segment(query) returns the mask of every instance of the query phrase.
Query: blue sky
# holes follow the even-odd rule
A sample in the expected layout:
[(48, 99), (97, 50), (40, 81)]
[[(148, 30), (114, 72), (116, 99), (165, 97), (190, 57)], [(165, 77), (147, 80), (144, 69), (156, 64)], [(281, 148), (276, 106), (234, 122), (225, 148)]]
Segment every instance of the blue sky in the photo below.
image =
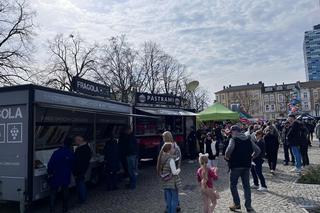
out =
[(221, 89), (225, 85), (245, 84), (249, 82), (253, 83), (261, 80), (268, 84), (301, 81), (305, 81), (304, 63), (302, 46), (304, 31), (312, 29), (313, 25), (320, 23), (320, 5), (319, 0), (165, 0), (35, 0), (31, 0), (33, 6), (37, 13), (36, 21), (39, 27), (36, 42), (39, 53), (38, 61), (44, 64), (47, 57), (47, 40), (53, 38), (55, 34), (60, 33), (68, 34), (77, 32), (84, 38), (90, 41), (102, 42), (111, 36), (126, 34), (129, 42), (137, 48), (146, 40), (151, 40), (160, 44), (164, 50), (178, 59), (181, 63), (186, 65), (193, 78), (199, 80), (202, 87), (206, 88), (211, 94)]

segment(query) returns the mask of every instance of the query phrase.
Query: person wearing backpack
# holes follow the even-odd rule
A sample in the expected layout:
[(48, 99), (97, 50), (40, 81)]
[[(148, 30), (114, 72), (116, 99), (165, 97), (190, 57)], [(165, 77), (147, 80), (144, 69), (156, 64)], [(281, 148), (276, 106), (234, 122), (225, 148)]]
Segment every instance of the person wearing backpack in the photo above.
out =
[(217, 155), (216, 144), (217, 143), (215, 139), (212, 135), (211, 133), (207, 133), (207, 136), (205, 140), (204, 141), (204, 154), (208, 153), (208, 165), (209, 167), (213, 167), (214, 165), (214, 160), (215, 160)]
[(177, 212), (178, 200), (178, 191), (181, 187), (181, 181), (179, 175), (180, 171), (181, 171), (179, 167), (177, 170), (174, 153), (175, 151), (172, 143), (164, 143), (159, 154), (157, 164), (157, 175), (160, 177), (162, 186), (164, 193), (166, 205), (166, 212), (169, 213), (175, 213)]
[(200, 152), (199, 157), (199, 161), (200, 167), (197, 171), (197, 178), (201, 188), (201, 192), (204, 206), (203, 207), (204, 213), (213, 213), (214, 210), (217, 204), (217, 200), (219, 199), (219, 195), (213, 184), (213, 181), (218, 179), (217, 171), (218, 169), (217, 168), (213, 168), (208, 166), (208, 160), (209, 162), (208, 154), (201, 154)]

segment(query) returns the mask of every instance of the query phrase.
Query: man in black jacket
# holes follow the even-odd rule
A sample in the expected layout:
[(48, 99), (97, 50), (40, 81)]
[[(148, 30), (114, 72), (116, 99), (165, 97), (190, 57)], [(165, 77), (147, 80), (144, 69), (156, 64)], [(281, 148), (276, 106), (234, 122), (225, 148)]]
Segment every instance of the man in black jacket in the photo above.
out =
[(229, 162), (229, 166), (231, 171), (230, 174), (230, 188), (233, 199), (234, 204), (229, 207), (231, 211), (235, 211), (241, 209), (240, 202), (240, 198), (238, 192), (237, 186), (239, 177), (241, 177), (243, 187), (244, 191), (245, 201), (245, 206), (248, 212), (252, 212), (254, 211), (251, 205), (251, 200), (250, 177), (250, 170), (252, 162), (252, 159), (256, 158), (261, 152), (258, 146), (251, 140), (251, 136), (245, 136), (241, 131), (240, 127), (236, 125), (231, 127), (231, 131), (232, 137), (227, 148), (225, 157)]
[(75, 178), (77, 190), (78, 191), (79, 201), (80, 204), (85, 202), (86, 201), (87, 193), (85, 182), (85, 175), (89, 167), (92, 154), (91, 150), (88, 144), (84, 139), (82, 136), (76, 136), (74, 139), (76, 145), (78, 146), (75, 152), (75, 162), (74, 169), (73, 173)]
[(286, 136), (289, 144), (292, 150), (294, 156), (295, 162), (295, 166), (296, 168), (292, 170), (294, 172), (301, 173), (302, 162), (301, 156), (301, 152), (300, 148), (302, 140), (302, 126), (301, 122), (296, 120), (295, 115), (290, 114), (288, 118), (288, 122), (290, 123), (290, 128)]

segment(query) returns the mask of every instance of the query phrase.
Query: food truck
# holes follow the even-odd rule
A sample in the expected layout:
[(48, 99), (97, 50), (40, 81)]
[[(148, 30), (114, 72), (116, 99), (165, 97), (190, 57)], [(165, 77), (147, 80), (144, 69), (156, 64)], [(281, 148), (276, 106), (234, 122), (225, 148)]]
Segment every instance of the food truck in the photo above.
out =
[(134, 125), (136, 137), (139, 145), (139, 153), (140, 159), (147, 158), (157, 159), (156, 158), (160, 149), (161, 141), (161, 134), (165, 131), (171, 131), (175, 140), (179, 145), (184, 155), (186, 152), (186, 139), (192, 128), (196, 126), (196, 115), (192, 110), (182, 109), (182, 98), (168, 94), (159, 94), (137, 93), (135, 99), (134, 113), (143, 116), (134, 118)]
[[(103, 154), (103, 150), (107, 131), (113, 131), (114, 136), (118, 134), (121, 127), (130, 123), (130, 115), (133, 109), (130, 105), (101, 98), (73, 92), (69, 92), (33, 85), (21, 85), (16, 86), (0, 88), (0, 201), (16, 201), (20, 202), (20, 210), (24, 213), (24, 207), (34, 201), (45, 197), (49, 195), (49, 188), (47, 182), (47, 164), (53, 152), (62, 145), (65, 138), (80, 135), (86, 139), (93, 152), (90, 168), (86, 176), (90, 180), (94, 182), (96, 181), (104, 159)], [(87, 89), (93, 92), (93, 88), (87, 85), (81, 89)], [(99, 89), (97, 91), (103, 91)]]

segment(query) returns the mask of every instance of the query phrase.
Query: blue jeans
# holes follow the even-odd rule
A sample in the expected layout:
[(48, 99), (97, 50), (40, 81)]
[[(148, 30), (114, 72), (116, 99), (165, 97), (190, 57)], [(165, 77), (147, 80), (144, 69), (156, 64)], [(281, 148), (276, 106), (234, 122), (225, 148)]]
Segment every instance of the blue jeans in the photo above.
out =
[(79, 199), (79, 203), (84, 203), (86, 201), (87, 197), (87, 191), (85, 182), (85, 178), (83, 177), (76, 177), (76, 186), (78, 194)]
[(267, 188), (266, 184), (265, 179), (262, 172), (262, 165), (264, 161), (261, 159), (259, 159), (254, 161), (255, 165), (254, 167), (252, 164), (251, 169), (251, 173), (253, 178), (254, 184), (255, 186), (259, 186), (259, 179), (260, 181), (261, 186)]
[(178, 190), (174, 189), (164, 189), (165, 200), (166, 202), (167, 209), (167, 213), (176, 213), (176, 211), (178, 204)]
[(232, 168), (230, 174), (230, 188), (233, 199), (234, 204), (236, 205), (240, 205), (240, 199), (237, 187), (239, 177), (241, 177), (244, 192), (245, 200), (245, 207), (247, 208), (251, 208), (251, 199), (250, 178), (249, 176), (250, 172), (250, 168)]
[(128, 171), (129, 175), (130, 183), (130, 189), (134, 189), (136, 188), (137, 176), (137, 160), (136, 155), (129, 155), (131, 156), (127, 156)]
[(296, 169), (300, 170), (302, 165), (301, 158), (301, 154), (300, 147), (298, 146), (291, 146), (292, 151), (295, 159), (295, 165)]

